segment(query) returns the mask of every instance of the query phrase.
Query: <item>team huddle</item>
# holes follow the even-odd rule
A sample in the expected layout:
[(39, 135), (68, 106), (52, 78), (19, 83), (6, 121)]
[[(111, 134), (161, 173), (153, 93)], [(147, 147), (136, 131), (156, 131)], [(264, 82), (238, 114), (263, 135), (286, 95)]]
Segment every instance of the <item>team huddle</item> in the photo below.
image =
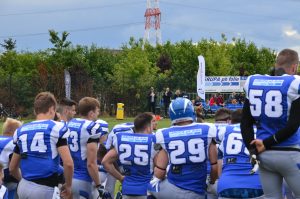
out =
[[(0, 189), (0, 198), (41, 199), (83, 199), (109, 198), (128, 199), (178, 199), (189, 198), (194, 199), (265, 198), (269, 199), (300, 198), (300, 191), (298, 183), (300, 176), (300, 132), (298, 131), (300, 120), (297, 112), (300, 108), (300, 77), (295, 74), (298, 68), (298, 55), (294, 50), (285, 49), (278, 54), (274, 75), (253, 75), (248, 77), (245, 86), (246, 100), (243, 108), (234, 111), (224, 108), (219, 109), (215, 115), (215, 123), (196, 123), (194, 106), (190, 100), (179, 97), (172, 101), (169, 107), (170, 127), (156, 130), (155, 115), (147, 112), (137, 115), (132, 123), (117, 124), (109, 133), (107, 122), (99, 119), (100, 103), (96, 98), (86, 97), (80, 100), (77, 107), (79, 118), (74, 118), (76, 103), (71, 100), (65, 100), (58, 105), (54, 96), (48, 92), (39, 93), (34, 100), (34, 110), (37, 120), (24, 124), (13, 120), (3, 125), (3, 136), (0, 137), (0, 169), (3, 182)], [(121, 191), (116, 194), (115, 189), (118, 180), (122, 186)]]

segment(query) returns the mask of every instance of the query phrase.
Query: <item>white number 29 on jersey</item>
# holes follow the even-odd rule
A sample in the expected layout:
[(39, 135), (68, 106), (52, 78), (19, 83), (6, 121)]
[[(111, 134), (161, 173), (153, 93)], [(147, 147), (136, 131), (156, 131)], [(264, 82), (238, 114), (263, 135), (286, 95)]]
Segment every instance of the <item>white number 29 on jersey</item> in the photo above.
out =
[(252, 116), (256, 116), (256, 117), (260, 116), (263, 112), (267, 117), (276, 118), (282, 116), (283, 112), (282, 99), (282, 95), (280, 91), (278, 90), (270, 90), (265, 93), (265, 100), (262, 100), (263, 94), (264, 96), (264, 91), (262, 90), (254, 89), (250, 89), (249, 94), (250, 108)]
[[(169, 142), (169, 149), (172, 150), (170, 154), (170, 162), (173, 164), (183, 164), (187, 163), (187, 160), (194, 163), (198, 163), (203, 162), (206, 158), (205, 152), (204, 141), (200, 138), (193, 138), (195, 139), (190, 139), (186, 144), (181, 140), (174, 140)], [(185, 156), (183, 156), (185, 152), (186, 152), (186, 147), (188, 154)], [(180, 157), (178, 156), (182, 156), (183, 157)]]

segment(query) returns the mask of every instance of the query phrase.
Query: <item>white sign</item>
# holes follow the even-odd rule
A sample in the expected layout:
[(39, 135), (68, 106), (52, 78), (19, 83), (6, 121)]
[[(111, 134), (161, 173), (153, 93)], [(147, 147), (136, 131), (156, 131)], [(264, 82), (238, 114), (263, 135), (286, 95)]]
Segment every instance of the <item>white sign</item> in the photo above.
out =
[(205, 62), (204, 57), (200, 55), (201, 56), (198, 56), (199, 63), (199, 67), (197, 75), (197, 90), (198, 96), (199, 96), (203, 99), (205, 99)]
[(65, 81), (65, 88), (66, 98), (69, 99), (71, 98), (71, 77), (69, 71), (65, 69), (64, 71)]
[(248, 77), (238, 76), (208, 76), (206, 77), (205, 78), (205, 88), (206, 92), (243, 92), (243, 87), (247, 78)]

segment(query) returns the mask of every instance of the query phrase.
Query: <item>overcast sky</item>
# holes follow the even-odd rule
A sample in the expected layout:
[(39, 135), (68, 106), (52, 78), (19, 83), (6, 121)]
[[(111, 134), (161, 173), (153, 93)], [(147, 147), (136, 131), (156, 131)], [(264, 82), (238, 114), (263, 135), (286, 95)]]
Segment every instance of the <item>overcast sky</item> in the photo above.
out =
[[(146, 0), (32, 0), (0, 0), (0, 42), (9, 37), (16, 39), (18, 50), (25, 50), (34, 51), (51, 47), (49, 40), (48, 30), (53, 29), (57, 31), (65, 30), (70, 32), (69, 40), (74, 44), (90, 45), (94, 42), (97, 46), (113, 48), (119, 48), (124, 43), (128, 42), (130, 36), (137, 38), (142, 38), (144, 34), (144, 15), (146, 7)], [(294, 0), (223, 0), (160, 0), (160, 7), (162, 14), (161, 29), (163, 42), (169, 40), (173, 42), (191, 39), (195, 42), (203, 38), (221, 40), (221, 33), (225, 33), (227, 38), (238, 37), (255, 42), (257, 46), (269, 47), (278, 51), (284, 48), (295, 48), (300, 54), (300, 17), (299, 13), (300, 1)]]

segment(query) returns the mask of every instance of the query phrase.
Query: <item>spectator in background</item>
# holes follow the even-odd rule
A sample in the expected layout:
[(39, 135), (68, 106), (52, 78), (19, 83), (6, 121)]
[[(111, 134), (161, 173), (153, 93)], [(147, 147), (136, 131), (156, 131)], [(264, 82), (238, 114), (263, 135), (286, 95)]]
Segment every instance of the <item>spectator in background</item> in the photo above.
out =
[(223, 108), (224, 104), (224, 99), (222, 94), (220, 93), (219, 92), (216, 100), (216, 104), (219, 106), (222, 106)]
[(188, 94), (184, 91), (183, 91), (180, 96), (181, 97), (189, 99), (189, 98)]
[(243, 104), (245, 100), (245, 94), (244, 93), (240, 93), (236, 95), (236, 99), (239, 104)]
[(209, 103), (210, 106), (216, 105), (217, 101), (217, 95), (216, 94), (212, 94), (214, 95), (210, 98)]
[(228, 97), (227, 102), (227, 104), (235, 104), (232, 102), (236, 101), (236, 93), (235, 92), (231, 92), (233, 93)]
[(173, 97), (174, 101), (176, 98), (183, 96), (181, 94), (181, 92), (178, 88), (175, 92), (175, 93)]
[(169, 89), (167, 86), (165, 93), (164, 91), (163, 100), (165, 115), (165, 117), (168, 117), (168, 109), (171, 102), (172, 93)]
[(149, 112), (153, 112), (151, 113), (155, 114), (155, 108), (157, 96), (155, 92), (154, 93), (154, 89), (155, 88), (151, 87), (149, 92), (147, 96), (148, 102), (148, 103)]

